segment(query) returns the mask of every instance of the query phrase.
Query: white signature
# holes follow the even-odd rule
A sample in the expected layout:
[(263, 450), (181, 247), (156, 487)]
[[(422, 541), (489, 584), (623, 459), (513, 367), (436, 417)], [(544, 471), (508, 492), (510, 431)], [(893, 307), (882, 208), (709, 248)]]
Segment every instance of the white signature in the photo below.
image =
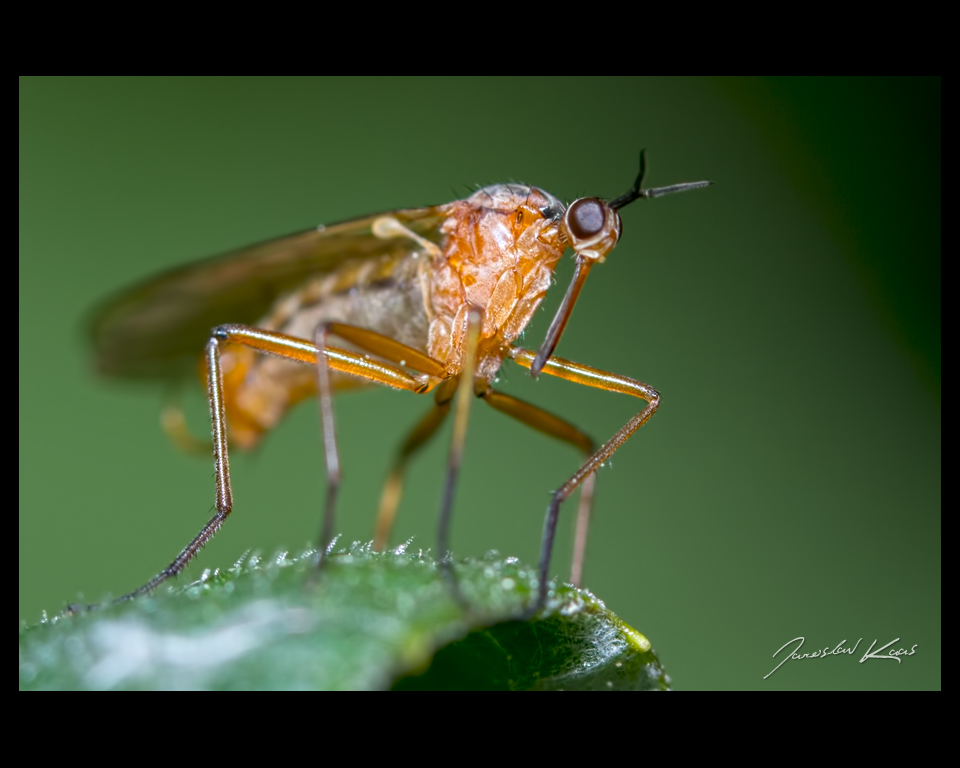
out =
[[(807, 653), (798, 653), (805, 642), (805, 638), (801, 636), (789, 641), (773, 654), (774, 658), (793, 643), (797, 644), (764, 679), (766, 679), (775, 672), (785, 663), (790, 660), (798, 660), (814, 658), (824, 658), (831, 656), (847, 654), (853, 656), (863, 638), (858, 639), (857, 643), (851, 648), (845, 648), (846, 638), (831, 650), (829, 646)], [(909, 650), (902, 648), (892, 650), (887, 654), (882, 653), (895, 643), (899, 642), (899, 637), (874, 651), (877, 641), (875, 639), (858, 663), (863, 663), (869, 659), (892, 659), (901, 662), (901, 656), (914, 656), (918, 644), (914, 644)]]

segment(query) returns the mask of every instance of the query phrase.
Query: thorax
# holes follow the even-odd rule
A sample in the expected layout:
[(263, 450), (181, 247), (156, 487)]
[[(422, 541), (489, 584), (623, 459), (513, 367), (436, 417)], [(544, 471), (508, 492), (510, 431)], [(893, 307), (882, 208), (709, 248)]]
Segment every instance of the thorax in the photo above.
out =
[(436, 256), (429, 277), (428, 309), (430, 313), (427, 352), (455, 373), (462, 369), (467, 317), (470, 305), (479, 307), (484, 314), (475, 376), (489, 382), (494, 378), (511, 344), (528, 324), (551, 284), (553, 270), (565, 247), (557, 224), (564, 208), (556, 199), (539, 189), (517, 185), (496, 185), (479, 190), (467, 199), (450, 204), (449, 214), (442, 227), (444, 238), (441, 253)]

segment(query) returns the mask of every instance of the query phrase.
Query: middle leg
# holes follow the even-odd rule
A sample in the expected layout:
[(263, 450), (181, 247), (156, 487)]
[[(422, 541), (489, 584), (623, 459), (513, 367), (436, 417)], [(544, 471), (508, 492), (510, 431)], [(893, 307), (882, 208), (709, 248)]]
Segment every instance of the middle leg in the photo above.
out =
[[(479, 395), (493, 408), (544, 434), (557, 439), (578, 449), (588, 458), (594, 453), (595, 443), (591, 438), (568, 422), (540, 408), (512, 396), (489, 389)], [(571, 566), (571, 583), (578, 587), (581, 585), (588, 530), (593, 501), (595, 493), (596, 474), (594, 471), (582, 482)]]
[[(327, 337), (334, 335), (349, 342), (363, 351), (417, 371), (422, 374), (421, 385), (416, 391), (420, 393), (427, 392), (440, 381), (448, 378), (445, 366), (424, 353), (386, 336), (370, 330), (339, 322), (323, 322), (317, 328), (315, 334), (315, 346), (318, 351), (328, 352)], [(336, 501), (341, 479), (339, 452), (336, 439), (332, 397), (333, 389), (330, 376), (331, 361), (326, 354), (318, 354), (316, 358), (317, 381), (321, 418), (321, 434), (323, 442), (327, 482), (327, 496), (323, 523), (318, 548), (318, 566), (324, 562), (327, 548), (332, 540)]]
[(450, 412), (450, 403), (455, 387), (456, 379), (449, 379), (436, 389), (435, 404), (427, 414), (411, 431), (397, 453), (390, 471), (382, 489), (374, 537), (374, 549), (381, 550), (388, 544), (397, 508), (403, 491), (404, 475), (409, 460), (431, 440)]

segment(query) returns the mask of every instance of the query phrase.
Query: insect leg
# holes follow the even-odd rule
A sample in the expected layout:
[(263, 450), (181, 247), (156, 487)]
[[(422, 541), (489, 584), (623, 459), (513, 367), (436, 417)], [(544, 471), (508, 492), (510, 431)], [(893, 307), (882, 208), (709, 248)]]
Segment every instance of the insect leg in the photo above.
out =
[[(429, 440), (442, 423), (448, 411), (452, 392), (448, 393), (442, 386), (437, 392), (437, 405), (411, 433), (401, 449), (383, 489), (375, 532), (374, 548), (380, 550), (387, 542), (402, 489), (402, 476), (407, 460)], [(373, 331), (344, 323), (331, 322), (320, 325), (317, 334), (317, 347), (323, 346), (327, 335), (334, 335), (351, 343), (360, 349), (438, 379), (446, 377), (444, 366), (424, 353)], [(332, 389), (327, 375), (321, 371), (317, 379), (324, 421), (324, 443), (329, 456), (333, 456), (336, 466), (330, 467), (328, 462), (328, 477), (332, 468), (339, 472), (332, 406)]]
[[(554, 492), (545, 519), (539, 566), (540, 575), (539, 592), (537, 602), (532, 610), (539, 610), (547, 599), (547, 578), (560, 504), (594, 472), (654, 414), (659, 406), (660, 394), (648, 385), (630, 378), (596, 369), (559, 358), (553, 357), (546, 361), (543, 372), (572, 382), (599, 389), (634, 396), (646, 401), (646, 407), (631, 419), (609, 440), (594, 453), (567, 482)], [(510, 356), (523, 367), (531, 368), (537, 355), (527, 350), (513, 348)]]
[[(595, 444), (593, 440), (570, 423), (540, 408), (512, 396), (489, 389), (480, 396), (493, 408), (544, 434), (548, 435), (577, 448), (589, 457), (595, 452)], [(579, 587), (581, 583), (585, 550), (591, 510), (595, 493), (596, 473), (591, 473), (582, 484), (571, 569), (571, 582)]]
[[(327, 480), (327, 497), (318, 548), (318, 566), (322, 564), (333, 533), (336, 498), (341, 478), (339, 455), (335, 433), (332, 404), (332, 389), (329, 377), (329, 369), (358, 376), (374, 382), (419, 393), (427, 391), (435, 384), (434, 373), (446, 371), (442, 365), (423, 353), (372, 331), (340, 323), (322, 323), (316, 330), (314, 343), (276, 332), (239, 325), (220, 326), (215, 332), (220, 340), (239, 343), (259, 351), (314, 365), (316, 369)], [(379, 356), (404, 362), (412, 368), (426, 368), (424, 375), (416, 377), (397, 367), (370, 359), (368, 355), (351, 353), (325, 344), (329, 334), (335, 334)]]
[[(388, 544), (395, 515), (403, 489), (403, 476), (407, 463), (412, 456), (430, 440), (442, 424), (450, 410), (450, 398), (442, 402), (437, 402), (426, 415), (414, 428), (406, 438), (395, 459), (382, 491), (375, 530), (374, 549), (381, 550)], [(442, 394), (442, 388), (437, 388), (437, 395)]]
[[(184, 569), (193, 558), (218, 530), (233, 508), (232, 491), (230, 479), (222, 369), (220, 359), (220, 343), (238, 343), (263, 353), (271, 354), (297, 362), (317, 366), (318, 356), (317, 347), (308, 341), (278, 333), (241, 325), (223, 325), (214, 330), (206, 348), (208, 398), (210, 407), (216, 482), (215, 515), (173, 561), (170, 565), (141, 587), (121, 597), (117, 601), (128, 600), (149, 592)], [(415, 377), (400, 368), (367, 359), (363, 356), (332, 347), (326, 347), (324, 357), (329, 367), (336, 371), (360, 377), (369, 381), (398, 389), (419, 392), (425, 391), (431, 384), (422, 377)]]
[(207, 542), (213, 537), (232, 510), (232, 490), (230, 478), (223, 391), (223, 385), (219, 346), (217, 338), (211, 338), (206, 346), (207, 384), (211, 421), (216, 483), (215, 514), (193, 539), (166, 568), (141, 587), (119, 598), (114, 602), (122, 602), (150, 592), (166, 580), (179, 574)]
[[(431, 390), (433, 383), (428, 376), (413, 376), (398, 367), (373, 360), (362, 354), (358, 354), (335, 347), (327, 346), (324, 350), (326, 363), (332, 370), (365, 379), (370, 382), (398, 389), (420, 393)], [(263, 353), (270, 354), (293, 361), (316, 366), (318, 361), (318, 348), (313, 342), (281, 333), (238, 324), (221, 325), (214, 330), (214, 338), (219, 341), (237, 343)]]
[(328, 322), (320, 325), (318, 330), (338, 337), (353, 344), (364, 352), (370, 353), (420, 373), (439, 379), (447, 378), (445, 366), (441, 363), (423, 352), (376, 332), (360, 327), (337, 322)]
[[(446, 369), (442, 364), (422, 352), (376, 332), (344, 323), (326, 322), (318, 326), (315, 336), (317, 349), (327, 349), (326, 340), (331, 333), (367, 352), (411, 368), (425, 375), (427, 380), (444, 378)], [(319, 356), (317, 365), (320, 405), (328, 484), (328, 495), (318, 551), (321, 564), (332, 536), (336, 498), (341, 478), (339, 455), (336, 439), (334, 414), (332, 404), (332, 389), (327, 366), (327, 356)], [(395, 469), (388, 478), (378, 517), (374, 546), (378, 549), (386, 542), (402, 486), (402, 465), (399, 470)], [(432, 435), (443, 419), (446, 411), (439, 413), (435, 424), (431, 424), (429, 416), (408, 439), (408, 444), (420, 436), (420, 441), (409, 449), (412, 453)], [(389, 493), (395, 487), (392, 506), (387, 506), (391, 500)], [(417, 391), (426, 391), (426, 384)], [(405, 461), (403, 450), (400, 457)]]
[(454, 419), (447, 470), (441, 505), (438, 529), (438, 551), (437, 556), (443, 572), (451, 581), (456, 597), (462, 602), (451, 568), (449, 544), (449, 525), (456, 482), (462, 460), (468, 423), (470, 406), (474, 393), (472, 384), (483, 317), (483, 312), (477, 307), (471, 306), (466, 311), (466, 333), (462, 359), (464, 364), (458, 378), (467, 385), (460, 387), (454, 402)]
[(160, 418), (162, 429), (172, 443), (180, 450), (185, 453), (200, 454), (206, 454), (209, 450), (209, 443), (194, 436), (188, 429), (183, 408), (179, 403), (169, 402), (163, 407)]

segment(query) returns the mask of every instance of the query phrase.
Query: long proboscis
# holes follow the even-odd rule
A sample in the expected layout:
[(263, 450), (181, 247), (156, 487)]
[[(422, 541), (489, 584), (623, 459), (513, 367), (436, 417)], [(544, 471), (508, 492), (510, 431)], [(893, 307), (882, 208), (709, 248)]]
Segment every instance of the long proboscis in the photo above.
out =
[(564, 298), (553, 319), (542, 344), (530, 368), (531, 375), (535, 378), (539, 375), (548, 359), (552, 356), (570, 316), (593, 262), (578, 255), (576, 259), (575, 272)]

